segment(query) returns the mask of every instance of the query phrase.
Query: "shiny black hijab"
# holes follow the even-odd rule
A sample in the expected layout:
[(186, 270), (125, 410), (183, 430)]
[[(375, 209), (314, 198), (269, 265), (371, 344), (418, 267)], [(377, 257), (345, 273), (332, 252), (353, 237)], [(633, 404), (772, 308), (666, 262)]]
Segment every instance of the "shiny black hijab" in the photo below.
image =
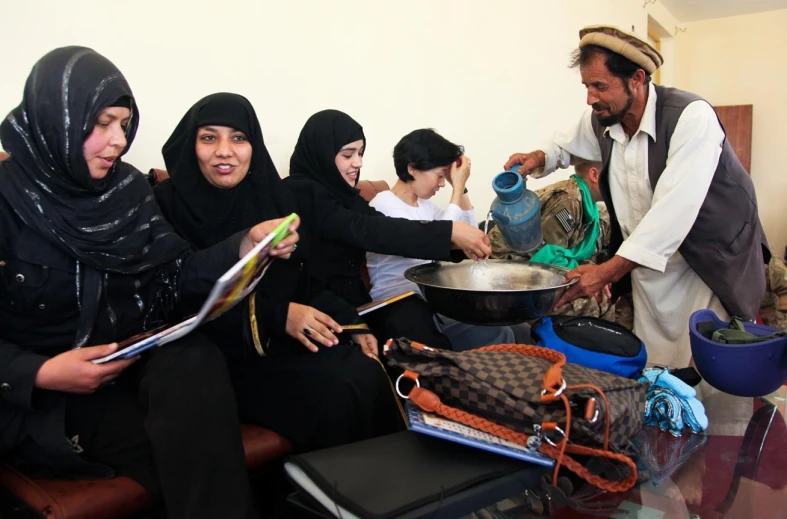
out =
[(290, 161), (290, 175), (295, 181), (308, 179), (319, 183), (345, 206), (351, 205), (360, 194), (358, 190), (350, 186), (343, 177), (336, 166), (335, 159), (342, 147), (352, 142), (363, 140), (365, 147), (366, 141), (361, 125), (345, 113), (335, 110), (324, 110), (313, 115), (308, 119), (300, 134)]
[(48, 53), (35, 64), (26, 82), (22, 102), (0, 124), (0, 143), (12, 157), (0, 164), (0, 193), (26, 225), (45, 237), (76, 260), (78, 297), (81, 307), (79, 327), (75, 346), (83, 346), (89, 339), (102, 296), (102, 280), (110, 273), (135, 274), (155, 267), (180, 256), (188, 246), (163, 219), (147, 182), (141, 173), (118, 158), (104, 179), (96, 180), (91, 178), (83, 153), (83, 143), (93, 130), (100, 113), (109, 106), (128, 106), (133, 114), (126, 130), (127, 144), (121, 155), (125, 154), (132, 142), (138, 126), (139, 114), (130, 88), (122, 74), (108, 59), (85, 47), (63, 47)]
[[(295, 204), (288, 190), (284, 187), (265, 145), (260, 125), (253, 107), (245, 97), (229, 93), (216, 93), (208, 96), (199, 101), (185, 114), (162, 149), (163, 155), (170, 178), (155, 187), (156, 196), (166, 217), (183, 237), (200, 249), (210, 246), (260, 222), (286, 216), (295, 211)], [(239, 184), (229, 189), (216, 188), (206, 180), (199, 167), (195, 147), (199, 128), (208, 125), (227, 126), (244, 132), (252, 146), (252, 157), (249, 172)]]

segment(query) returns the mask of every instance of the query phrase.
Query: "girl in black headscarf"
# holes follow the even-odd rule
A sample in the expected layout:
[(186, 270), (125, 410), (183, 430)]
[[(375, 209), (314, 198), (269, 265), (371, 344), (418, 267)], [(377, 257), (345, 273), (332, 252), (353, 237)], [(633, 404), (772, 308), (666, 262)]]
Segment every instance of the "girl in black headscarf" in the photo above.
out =
[[(369, 206), (355, 186), (359, 180), (361, 158), (366, 150), (366, 140), (361, 126), (347, 114), (334, 110), (324, 110), (310, 117), (301, 132), (290, 161), (290, 176), (283, 181), (295, 195), (298, 210), (311, 234), (311, 255), (308, 262), (310, 274), (321, 284), (356, 307), (369, 302), (370, 298), (361, 278), (361, 269), (367, 251), (415, 258), (445, 260), (452, 259), (451, 246), (462, 249), (469, 257), (481, 259), (492, 253), (488, 240), (482, 231), (463, 222), (439, 221), (420, 222), (385, 216)], [(425, 333), (433, 347), (451, 349), (448, 337)], [(340, 160), (346, 165), (341, 172), (337, 165)]]
[[(125, 78), (110, 61), (88, 48), (66, 47), (50, 52), (35, 65), (27, 81), (22, 102), (0, 125), (0, 143), (12, 156), (0, 164), (0, 457), (13, 456), (25, 470), (37, 476), (95, 477), (128, 476), (148, 489), (171, 517), (254, 517), (231, 385), (219, 350), (201, 334), (193, 334), (135, 359), (96, 364), (89, 362), (116, 350), (114, 342), (148, 330), (179, 315), (183, 299), (204, 299), (216, 279), (276, 224), (271, 221), (198, 253), (189, 253), (189, 247), (164, 220), (144, 176), (120, 159), (133, 141), (140, 114)], [(291, 242), (276, 253), (286, 256), (291, 250)]]
[[(312, 290), (302, 262), (310, 248), (309, 234), (304, 233), (290, 262), (274, 262), (249, 300), (208, 325), (208, 331), (221, 346), (228, 360), (242, 418), (269, 428), (292, 440), (299, 451), (351, 442), (398, 430), (404, 425), (396, 400), (382, 367), (371, 351), (361, 351), (362, 336), (339, 333), (344, 325), (363, 325), (354, 307), (325, 290)], [(198, 248), (208, 247), (260, 219), (285, 216), (297, 209), (291, 194), (283, 185), (266, 148), (257, 116), (249, 101), (237, 94), (219, 93), (200, 100), (183, 117), (162, 150), (170, 178), (156, 185), (155, 194), (165, 215), (179, 233)]]

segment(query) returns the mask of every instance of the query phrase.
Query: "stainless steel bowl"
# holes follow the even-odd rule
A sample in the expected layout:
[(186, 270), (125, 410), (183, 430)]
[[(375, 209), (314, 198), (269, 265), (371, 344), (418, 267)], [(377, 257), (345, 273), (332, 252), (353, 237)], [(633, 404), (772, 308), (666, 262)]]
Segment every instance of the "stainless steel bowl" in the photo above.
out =
[(462, 322), (479, 325), (505, 325), (516, 324), (546, 315), (568, 286), (576, 282), (563, 283), (568, 269), (525, 261), (489, 260), (486, 264), (477, 264), (471, 261), (456, 263), (429, 263), (410, 268), (403, 273), (407, 279), (417, 284), (428, 303), (436, 312)]

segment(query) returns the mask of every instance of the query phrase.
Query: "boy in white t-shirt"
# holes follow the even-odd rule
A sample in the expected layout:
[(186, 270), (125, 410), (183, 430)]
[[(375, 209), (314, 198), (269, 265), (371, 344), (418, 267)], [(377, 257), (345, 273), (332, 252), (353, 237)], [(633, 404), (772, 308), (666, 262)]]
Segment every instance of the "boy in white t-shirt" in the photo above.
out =
[[(463, 148), (449, 141), (430, 129), (418, 129), (403, 137), (395, 147), (393, 155), (398, 179), (390, 191), (379, 192), (369, 205), (387, 216), (421, 221), (442, 220), (462, 221), (474, 226), (478, 225), (465, 185), (470, 174), (470, 159), (463, 154)], [(370, 314), (377, 323), (376, 327), (384, 337), (405, 337), (431, 346), (445, 349), (464, 350), (491, 344), (515, 342), (512, 328), (505, 326), (476, 326), (462, 323), (434, 313), (421, 297), (410, 297)], [(418, 287), (403, 276), (406, 269), (429, 261), (367, 252), (367, 267), (372, 287), (370, 293), (372, 300), (386, 299), (410, 290), (418, 291)], [(430, 200), (447, 182), (453, 187), (449, 206), (443, 210)]]

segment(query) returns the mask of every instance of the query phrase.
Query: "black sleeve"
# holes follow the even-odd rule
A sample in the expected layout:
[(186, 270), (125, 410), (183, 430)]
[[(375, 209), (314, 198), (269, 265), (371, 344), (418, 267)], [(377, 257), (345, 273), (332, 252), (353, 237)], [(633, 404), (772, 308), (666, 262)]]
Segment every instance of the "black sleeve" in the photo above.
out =
[[(49, 357), (27, 351), (17, 345), (0, 339), (0, 397), (7, 403), (27, 408), (33, 409), (33, 397), (35, 386), (35, 379), (40, 368)], [(5, 220), (0, 217), (0, 243), (3, 247), (0, 254), (4, 258), (10, 249), (4, 248), (11, 234), (5, 226)], [(8, 297), (3, 292), (4, 285), (0, 284), (0, 297)], [(5, 418), (0, 415), (0, 423)]]
[(40, 367), (47, 361), (48, 357), (23, 350), (22, 348), (8, 342), (0, 340), (0, 396), (8, 403), (33, 410), (33, 394), (35, 387), (35, 380)]
[(274, 294), (281, 291), (265, 291), (257, 290), (255, 296), (257, 321), (262, 325), (265, 336), (271, 336), (281, 338), (289, 337), (286, 332), (286, 323), (291, 302), (311, 307), (328, 315), (341, 325), (358, 324), (363, 322), (358, 315), (356, 308), (329, 290), (318, 289), (302, 298), (291, 298), (296, 300), (290, 301), (276, 297)]
[(227, 239), (203, 250), (191, 252), (183, 256), (180, 272), (181, 297), (186, 300), (194, 298), (205, 298), (210, 292), (216, 281), (240, 259), (239, 254), (240, 244), (247, 231), (241, 231)]
[(417, 221), (401, 218), (392, 218), (384, 215), (365, 204), (360, 203), (350, 210), (331, 200), (323, 200), (318, 203), (319, 210), (318, 219), (322, 236), (330, 241), (340, 241), (369, 252), (423, 259), (444, 260), (451, 260), (451, 247), (452, 221)]
[(268, 294), (257, 290), (250, 297), (255, 297), (256, 317), (261, 328), (260, 332), (266, 336), (270, 336), (278, 338), (283, 338), (287, 337), (286, 330), (286, 325), (290, 302), (281, 300), (275, 300)]
[(454, 263), (459, 263), (464, 260), (468, 258), (463, 251), (459, 249), (456, 249), (451, 251), (451, 253), (449, 261), (453, 262)]
[[(255, 297), (255, 302), (258, 334), (260, 334), (263, 348), (268, 353), (274, 353), (269, 350), (271, 344), (278, 345), (284, 344), (293, 345), (298, 343), (286, 333), (286, 324), (290, 305), (289, 301), (273, 299), (268, 292), (256, 291), (251, 297)], [(344, 326), (363, 323), (354, 307), (328, 290), (318, 290), (305, 299), (296, 303), (309, 306), (328, 315), (340, 325)], [(273, 340), (272, 344), (269, 339)]]
[(345, 325), (358, 324), (364, 321), (359, 317), (355, 307), (329, 290), (322, 290), (312, 295), (307, 304), (331, 317), (340, 325)]

